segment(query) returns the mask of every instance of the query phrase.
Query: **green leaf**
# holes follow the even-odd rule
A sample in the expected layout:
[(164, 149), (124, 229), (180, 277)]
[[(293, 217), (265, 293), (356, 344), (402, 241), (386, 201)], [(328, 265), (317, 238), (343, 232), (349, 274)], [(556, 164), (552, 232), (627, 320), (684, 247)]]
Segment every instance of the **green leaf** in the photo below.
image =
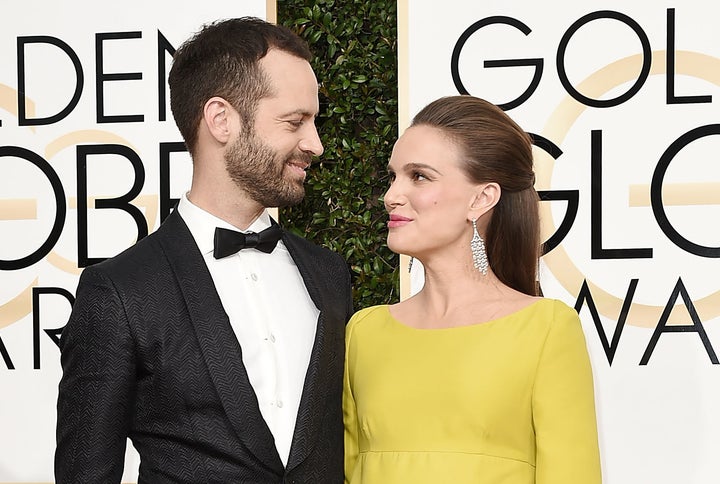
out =
[(354, 303), (357, 308), (396, 301), (398, 293), (398, 258), (386, 246), (386, 214), (381, 200), (387, 188), (387, 164), (398, 132), (397, 119), (397, 31), (397, 0), (376, 0), (369, 2), (354, 0), (277, 0), (278, 22), (294, 30), (307, 41), (313, 54), (311, 63), (320, 83), (321, 113), (317, 120), (318, 130), (325, 148), (325, 153), (312, 164), (306, 183), (306, 197), (302, 203), (294, 207), (281, 209), (280, 218), (288, 229), (341, 254), (347, 261), (355, 278), (353, 291)]

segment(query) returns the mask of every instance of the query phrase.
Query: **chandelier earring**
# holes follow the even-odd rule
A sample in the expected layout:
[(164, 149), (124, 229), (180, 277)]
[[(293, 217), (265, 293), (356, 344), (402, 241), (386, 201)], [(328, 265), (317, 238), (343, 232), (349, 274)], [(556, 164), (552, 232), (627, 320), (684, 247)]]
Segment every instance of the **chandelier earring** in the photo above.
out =
[(487, 275), (489, 265), (484, 242), (477, 230), (476, 219), (472, 219), (473, 235), (470, 244), (472, 254), (473, 264), (476, 269), (484, 275)]

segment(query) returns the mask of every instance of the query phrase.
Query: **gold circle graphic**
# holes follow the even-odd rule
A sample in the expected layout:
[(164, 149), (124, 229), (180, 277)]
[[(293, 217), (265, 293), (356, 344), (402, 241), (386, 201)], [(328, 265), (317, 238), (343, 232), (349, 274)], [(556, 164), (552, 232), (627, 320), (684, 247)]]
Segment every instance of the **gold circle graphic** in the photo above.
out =
[[(561, 245), (542, 258), (560, 284), (571, 294), (578, 294), (585, 279), (599, 313), (613, 320), (619, 316), (624, 301), (601, 288), (585, 277)], [(613, 88), (635, 79), (642, 63), (642, 56), (638, 54), (618, 60), (598, 70), (580, 83), (579, 88), (585, 95), (598, 97)], [(699, 78), (720, 86), (720, 59), (703, 54), (689, 51), (676, 51), (676, 73)], [(587, 107), (568, 95), (553, 112), (543, 130), (542, 135), (560, 146), (563, 140), (574, 123)], [(633, 303), (630, 309), (626, 323), (637, 327), (655, 327), (660, 319), (664, 307)], [(720, 316), (720, 291), (717, 291), (692, 303), (703, 320), (713, 319)], [(538, 180), (537, 189), (549, 189), (555, 160), (548, 156), (536, 160)], [(555, 232), (549, 204), (541, 204), (542, 231), (545, 240)], [(653, 51), (650, 75), (666, 74), (666, 51)], [(688, 312), (681, 310), (684, 305), (675, 305), (667, 324), (690, 324)]]

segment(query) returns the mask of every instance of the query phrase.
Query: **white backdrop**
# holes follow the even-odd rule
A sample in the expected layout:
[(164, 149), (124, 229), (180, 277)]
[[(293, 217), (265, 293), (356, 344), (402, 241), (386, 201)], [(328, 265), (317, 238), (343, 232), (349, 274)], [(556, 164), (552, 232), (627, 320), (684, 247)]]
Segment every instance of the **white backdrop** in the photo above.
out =
[[(189, 185), (192, 167), (170, 113), (166, 79), (174, 50), (204, 23), (215, 19), (251, 15), (275, 21), (275, 0), (192, 2), (187, 0), (102, 2), (87, 0), (64, 2), (0, 0), (0, 235), (0, 482), (47, 482), (53, 480), (55, 407), (60, 370), (57, 336), (67, 320), (81, 269), (94, 259), (109, 257), (134, 243), (143, 232), (155, 230), (173, 202)], [(138, 459), (133, 450), (129, 450), (124, 480), (136, 480)], [(129, 208), (125, 200), (107, 201), (127, 194), (136, 208)]]
[[(547, 1), (399, 0), (401, 128), (429, 100), (464, 90), (499, 104), (516, 102), (507, 112), (527, 130), (547, 140), (546, 150), (537, 149), (538, 189), (559, 200), (543, 203), (545, 236), (560, 242), (543, 260), (542, 282), (546, 294), (579, 306), (595, 372), (605, 482), (611, 484), (707, 484), (719, 482), (720, 418), (713, 405), (720, 400), (720, 370), (715, 352), (720, 348), (719, 213), (720, 34), (716, 26), (720, 5), (713, 1)], [(180, 139), (163, 95), (172, 49), (207, 20), (248, 14), (274, 19), (275, 1), (171, 2), (72, 2), (71, 8), (58, 2), (0, 0), (0, 355), (0, 482), (44, 482), (52, 480), (56, 393), (60, 371), (55, 338), (68, 317), (82, 259), (107, 258), (135, 242), (139, 226), (124, 201), (110, 202), (123, 208), (103, 209), (93, 203), (131, 193), (150, 231), (155, 230), (169, 202), (187, 188), (191, 168), (186, 154), (175, 150)], [(416, 290), (423, 276), (415, 264), (412, 284), (405, 280), (404, 291)], [(135, 480), (137, 460), (130, 452), (125, 480)], [(103, 145), (103, 154), (88, 153), (88, 145)], [(532, 82), (540, 59), (543, 65), (536, 87)], [(569, 212), (567, 231), (558, 229)], [(666, 307), (675, 308), (668, 318), (662, 315)], [(83, 158), (88, 168), (77, 170)]]
[[(468, 93), (501, 105), (526, 130), (547, 140), (536, 149), (537, 189), (550, 198), (542, 203), (544, 235), (556, 247), (543, 258), (541, 280), (545, 294), (579, 308), (594, 368), (604, 481), (609, 484), (707, 484), (720, 482), (720, 412), (720, 368), (716, 353), (720, 348), (720, 209), (720, 32), (717, 28), (720, 4), (706, 0), (676, 2), (640, 0), (545, 1), (401, 0), (399, 4), (401, 131), (422, 106), (439, 96)], [(422, 268), (417, 263), (404, 285), (404, 294), (416, 292), (422, 284)]]

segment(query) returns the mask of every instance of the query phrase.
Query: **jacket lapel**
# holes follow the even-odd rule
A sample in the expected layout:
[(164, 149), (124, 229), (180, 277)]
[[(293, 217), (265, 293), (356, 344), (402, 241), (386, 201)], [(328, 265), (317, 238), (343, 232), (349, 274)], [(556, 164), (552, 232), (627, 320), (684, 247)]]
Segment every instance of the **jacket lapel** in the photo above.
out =
[(189, 230), (178, 213), (173, 212), (162, 225), (166, 229), (161, 241), (186, 303), (189, 315), (205, 362), (214, 385), (234, 430), (246, 448), (270, 469), (282, 476), (283, 466), (274, 444), (274, 439), (260, 412), (258, 402), (242, 361), (241, 349), (220, 300), (209, 272)]
[(320, 312), (318, 318), (315, 339), (306, 375), (287, 466), (288, 471), (306, 459), (317, 437), (323, 408), (322, 393), (317, 390), (324, 387), (325, 378), (323, 369), (327, 368), (327, 361), (328, 356), (325, 317), (325, 301), (323, 295), (314, 279), (316, 271), (312, 269), (316, 263), (293, 239), (284, 233), (283, 241), (295, 262), (302, 277), (309, 295)]

